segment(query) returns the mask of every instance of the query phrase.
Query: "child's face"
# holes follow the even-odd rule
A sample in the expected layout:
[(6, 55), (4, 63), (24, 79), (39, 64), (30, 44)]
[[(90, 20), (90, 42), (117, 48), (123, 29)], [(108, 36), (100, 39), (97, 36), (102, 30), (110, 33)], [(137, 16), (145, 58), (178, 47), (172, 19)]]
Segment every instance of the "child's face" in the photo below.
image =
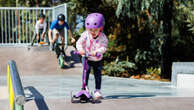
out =
[(60, 25), (63, 25), (64, 23), (64, 21), (58, 21), (59, 26)]
[(41, 18), (39, 19), (41, 24), (45, 23), (44, 22), (44, 18)]
[(98, 36), (100, 29), (101, 28), (96, 28), (98, 29), (88, 29), (89, 33), (91, 34), (93, 38), (96, 38)]

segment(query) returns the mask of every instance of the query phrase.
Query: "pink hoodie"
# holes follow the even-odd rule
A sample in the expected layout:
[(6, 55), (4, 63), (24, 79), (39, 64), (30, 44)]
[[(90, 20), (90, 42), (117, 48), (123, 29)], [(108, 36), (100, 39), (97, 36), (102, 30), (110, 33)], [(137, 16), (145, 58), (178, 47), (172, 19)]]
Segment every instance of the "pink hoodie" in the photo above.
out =
[(104, 33), (100, 33), (100, 35), (95, 39), (93, 39), (93, 38), (89, 32), (88, 31), (84, 31), (81, 35), (81, 36), (77, 42), (76, 43), (76, 47), (78, 51), (83, 50), (84, 50), (88, 53), (92, 53), (90, 52), (95, 51), (100, 54), (101, 54), (101, 57), (97, 58), (98, 57), (89, 56), (88, 60), (93, 61), (98, 61), (102, 60), (103, 56), (103, 55), (106, 51), (108, 42), (108, 40), (105, 34)]

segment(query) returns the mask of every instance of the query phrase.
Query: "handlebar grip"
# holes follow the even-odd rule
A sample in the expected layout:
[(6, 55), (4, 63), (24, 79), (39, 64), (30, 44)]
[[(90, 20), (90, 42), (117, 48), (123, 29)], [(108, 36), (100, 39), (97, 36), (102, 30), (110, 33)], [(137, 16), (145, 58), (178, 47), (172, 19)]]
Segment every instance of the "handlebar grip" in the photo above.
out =
[(96, 53), (96, 57), (98, 57), (98, 58), (102, 56), (100, 55), (102, 54)]
[[(78, 55), (80, 55), (79, 51), (74, 51), (73, 54)], [(102, 56), (100, 55), (102, 54), (96, 53), (96, 57), (98, 57), (98, 58)], [(91, 54), (88, 54), (88, 56), (91, 56)]]
[(81, 55), (80, 54), (78, 51), (74, 51), (73, 54), (77, 55)]

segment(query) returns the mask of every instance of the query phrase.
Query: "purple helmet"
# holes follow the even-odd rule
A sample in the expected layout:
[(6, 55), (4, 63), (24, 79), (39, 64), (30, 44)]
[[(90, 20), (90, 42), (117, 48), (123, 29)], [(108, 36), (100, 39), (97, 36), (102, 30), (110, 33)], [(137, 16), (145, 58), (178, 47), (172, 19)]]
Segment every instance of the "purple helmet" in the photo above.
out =
[(85, 21), (85, 25), (86, 29), (90, 28), (94, 29), (99, 28), (104, 26), (105, 21), (104, 20), (104, 16), (100, 13), (92, 13), (88, 15)]

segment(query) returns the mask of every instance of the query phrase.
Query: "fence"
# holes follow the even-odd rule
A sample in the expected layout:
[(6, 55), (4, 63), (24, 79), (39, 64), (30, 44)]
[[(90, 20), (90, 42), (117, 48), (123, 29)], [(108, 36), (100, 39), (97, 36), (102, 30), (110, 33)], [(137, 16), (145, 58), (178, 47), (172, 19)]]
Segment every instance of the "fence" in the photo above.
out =
[(14, 62), (13, 60), (9, 62), (7, 68), (7, 84), (9, 92), (10, 100), (10, 110), (22, 110), (24, 109), (23, 106), (25, 102), (25, 97), (23, 88), (20, 78), (16, 65), (15, 60)]
[[(34, 28), (37, 20), (38, 20), (38, 16), (40, 13), (44, 13), (46, 15), (47, 29), (48, 30), (52, 21), (56, 18), (59, 13), (63, 13), (66, 17), (66, 22), (67, 20), (67, 9), (66, 4), (63, 4), (58, 6), (49, 8), (50, 7), (29, 7), (31, 8), (25, 7), (0, 7), (0, 28), (1, 26), (0, 33), (0, 46), (15, 45), (13, 46), (20, 45), (29, 45), (32, 40), (34, 32)], [(67, 46), (67, 31), (65, 28), (65, 43)]]

